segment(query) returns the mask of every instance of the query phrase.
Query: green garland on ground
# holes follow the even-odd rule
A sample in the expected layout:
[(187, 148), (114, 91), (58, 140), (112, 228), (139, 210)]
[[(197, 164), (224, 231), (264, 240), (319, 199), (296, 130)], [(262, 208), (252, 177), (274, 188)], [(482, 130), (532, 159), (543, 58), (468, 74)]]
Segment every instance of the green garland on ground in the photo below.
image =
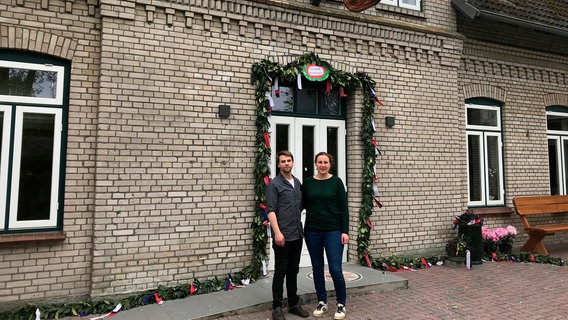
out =
[[(29, 304), (22, 306), (15, 310), (7, 312), (0, 313), (0, 319), (21, 320), (31, 320), (35, 319), (35, 312), (38, 307), (41, 313), (41, 319), (55, 319), (72, 316), (99, 314), (105, 314), (110, 312), (115, 308), (118, 303), (122, 304), (122, 310), (126, 310), (148, 304), (156, 303), (153, 298), (148, 301), (148, 296), (157, 293), (162, 300), (172, 300), (184, 298), (190, 295), (190, 288), (192, 283), (197, 290), (195, 294), (202, 294), (214, 292), (222, 290), (225, 286), (226, 280), (220, 280), (216, 277), (213, 279), (201, 282), (196, 279), (192, 282), (173, 287), (168, 287), (160, 285), (157, 289), (137, 293), (127, 297), (121, 298), (92, 299), (72, 303), (50, 304)], [(227, 276), (237, 282), (237, 277), (233, 278), (231, 275)]]

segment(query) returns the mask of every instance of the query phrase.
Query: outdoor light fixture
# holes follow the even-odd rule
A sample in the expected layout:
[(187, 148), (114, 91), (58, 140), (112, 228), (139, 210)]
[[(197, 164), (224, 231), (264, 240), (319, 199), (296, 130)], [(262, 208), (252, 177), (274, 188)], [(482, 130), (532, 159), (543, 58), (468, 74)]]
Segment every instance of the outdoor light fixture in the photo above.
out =
[(220, 118), (228, 118), (230, 115), (230, 105), (219, 105), (219, 109), (218, 114)]
[(395, 117), (393, 116), (386, 116), (385, 119), (386, 126), (389, 128), (392, 128), (395, 124)]

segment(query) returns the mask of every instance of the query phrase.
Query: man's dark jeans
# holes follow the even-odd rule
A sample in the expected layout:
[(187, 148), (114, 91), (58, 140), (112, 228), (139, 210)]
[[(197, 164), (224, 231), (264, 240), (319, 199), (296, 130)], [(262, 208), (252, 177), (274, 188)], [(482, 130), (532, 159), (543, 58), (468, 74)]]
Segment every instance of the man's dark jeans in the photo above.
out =
[(286, 285), (288, 301), (288, 307), (296, 306), (299, 302), (299, 298), (297, 294), (297, 277), (299, 270), (299, 264), (303, 243), (302, 239), (291, 241), (286, 241), (283, 247), (277, 245), (273, 242), (275, 265), (272, 287), (273, 297), (273, 309), (280, 307), (282, 307), (284, 278), (286, 281)]

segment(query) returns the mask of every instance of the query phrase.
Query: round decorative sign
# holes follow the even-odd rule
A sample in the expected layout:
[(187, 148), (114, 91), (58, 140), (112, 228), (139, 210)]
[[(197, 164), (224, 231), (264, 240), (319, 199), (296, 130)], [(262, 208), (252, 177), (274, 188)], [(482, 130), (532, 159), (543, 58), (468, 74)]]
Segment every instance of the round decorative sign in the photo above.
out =
[(312, 81), (322, 81), (327, 79), (329, 75), (329, 71), (325, 67), (314, 64), (306, 64), (302, 69), (304, 76), (308, 79)]
[[(354, 282), (359, 280), (363, 277), (360, 273), (343, 271), (343, 275), (346, 282)], [(324, 277), (326, 282), (331, 282), (333, 281), (329, 271), (324, 271)], [(313, 279), (313, 272), (311, 272), (307, 274), (307, 278)]]

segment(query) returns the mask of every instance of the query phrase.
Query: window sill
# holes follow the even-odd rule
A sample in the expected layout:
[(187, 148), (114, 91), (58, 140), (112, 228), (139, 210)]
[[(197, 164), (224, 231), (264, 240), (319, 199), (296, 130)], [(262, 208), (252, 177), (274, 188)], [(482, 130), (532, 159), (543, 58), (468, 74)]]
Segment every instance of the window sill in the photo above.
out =
[(27, 243), (34, 242), (59, 241), (65, 240), (65, 233), (61, 231), (55, 232), (32, 233), (14, 234), (10, 234), (0, 235), (0, 245), (5, 244)]
[(514, 213), (513, 209), (508, 207), (492, 207), (488, 208), (469, 208), (467, 211), (471, 213), (483, 216), (498, 215), (505, 215)]
[(375, 9), (379, 11), (383, 11), (392, 12), (398, 14), (410, 16), (416, 18), (425, 19), (426, 17), (424, 12), (420, 10), (411, 9), (407, 8), (403, 8), (398, 6), (390, 5), (380, 3), (375, 6)]

